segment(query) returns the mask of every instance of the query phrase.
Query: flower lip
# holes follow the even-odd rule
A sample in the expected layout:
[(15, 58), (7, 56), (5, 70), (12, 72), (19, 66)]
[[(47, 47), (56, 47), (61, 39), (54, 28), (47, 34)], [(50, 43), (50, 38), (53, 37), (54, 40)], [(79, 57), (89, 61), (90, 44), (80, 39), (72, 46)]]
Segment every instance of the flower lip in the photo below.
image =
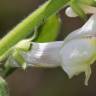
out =
[(85, 77), (86, 75), (85, 81), (85, 85), (89, 84), (88, 83), (89, 78), (91, 74), (91, 70), (90, 65), (93, 64), (93, 63), (96, 59), (96, 51), (95, 53), (96, 49), (96, 46), (92, 46), (90, 42), (92, 38), (91, 39), (85, 38), (81, 38), (83, 39), (75, 39), (68, 42), (63, 46), (60, 52), (61, 60), (61, 65), (64, 71), (68, 74), (69, 78), (70, 78), (81, 73), (81, 72), (85, 72)]

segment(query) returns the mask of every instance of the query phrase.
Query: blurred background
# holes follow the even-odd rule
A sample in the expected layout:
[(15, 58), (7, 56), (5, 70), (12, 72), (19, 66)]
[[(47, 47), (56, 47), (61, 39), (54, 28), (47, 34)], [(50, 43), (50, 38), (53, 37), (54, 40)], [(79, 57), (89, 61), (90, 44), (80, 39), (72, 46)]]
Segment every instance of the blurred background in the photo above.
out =
[[(50, 69), (46, 68), (28, 68), (28, 70), (24, 72), (23, 70), (19, 69), (18, 69), (9, 76), (6, 79), (8, 83), (10, 90), (10, 92), (11, 96), (96, 96), (96, 66), (95, 63), (93, 67), (92, 65), (92, 73), (91, 77), (89, 81), (89, 85), (87, 86), (88, 87), (84, 86), (84, 74), (82, 74), (71, 79), (72, 80), (68, 79), (68, 78), (65, 72), (60, 68), (54, 68)], [(33, 11), (41, 5), (46, 0), (0, 0), (0, 38), (7, 34), (8, 30), (9, 31), (27, 16)], [(60, 15), (62, 19), (62, 25), (59, 36), (58, 35), (57, 40), (62, 40), (72, 31), (80, 27), (85, 23), (78, 18), (69, 18), (64, 15), (64, 8), (60, 13)]]

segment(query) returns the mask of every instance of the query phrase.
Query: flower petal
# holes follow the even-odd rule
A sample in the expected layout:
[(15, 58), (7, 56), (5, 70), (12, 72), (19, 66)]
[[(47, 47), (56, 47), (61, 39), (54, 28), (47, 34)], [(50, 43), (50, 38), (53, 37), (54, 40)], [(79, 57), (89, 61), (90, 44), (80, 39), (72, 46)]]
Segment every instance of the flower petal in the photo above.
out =
[(84, 38), (90, 36), (96, 36), (96, 14), (92, 15), (86, 23), (80, 28), (72, 32), (65, 38), (64, 43), (64, 44), (70, 41), (70, 40)]

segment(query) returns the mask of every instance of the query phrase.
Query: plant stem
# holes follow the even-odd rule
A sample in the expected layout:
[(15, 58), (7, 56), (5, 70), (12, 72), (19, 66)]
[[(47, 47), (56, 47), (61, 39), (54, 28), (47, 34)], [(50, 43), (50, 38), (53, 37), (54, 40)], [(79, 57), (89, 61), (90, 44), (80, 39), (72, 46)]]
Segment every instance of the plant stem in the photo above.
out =
[(35, 27), (39, 25), (42, 21), (47, 19), (49, 17), (57, 12), (63, 7), (64, 7), (64, 5), (70, 0), (50, 0), (46, 2), (31, 14), (25, 19), (14, 28), (2, 39), (1, 38), (0, 45), (0, 57), (14, 45), (19, 41), (21, 40), (30, 34), (34, 28)]

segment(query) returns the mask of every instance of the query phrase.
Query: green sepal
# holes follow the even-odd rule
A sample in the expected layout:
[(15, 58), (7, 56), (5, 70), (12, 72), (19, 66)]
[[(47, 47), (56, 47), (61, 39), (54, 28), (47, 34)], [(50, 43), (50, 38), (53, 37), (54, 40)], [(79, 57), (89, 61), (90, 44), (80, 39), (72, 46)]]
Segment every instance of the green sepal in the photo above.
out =
[(31, 44), (31, 39), (26, 39), (22, 40), (16, 44), (13, 48), (13, 50), (16, 49), (26, 52), (30, 50)]
[(8, 57), (8, 58), (5, 63), (3, 67), (2, 76), (6, 78), (8, 76), (16, 70), (17, 68), (12, 66), (13, 64), (13, 60), (14, 60), (12, 56)]
[(69, 3), (74, 12), (82, 19), (85, 21), (87, 20), (87, 17), (85, 13), (81, 7), (80, 3), (79, 3), (75, 0), (71, 0), (70, 3)]
[(21, 53), (20, 50), (16, 49), (14, 52), (13, 54), (12, 52), (12, 56), (21, 67), (21, 68), (25, 70), (27, 67), (26, 61), (25, 60), (21, 54), (19, 53)]
[(9, 96), (9, 92), (7, 83), (1, 76), (0, 78), (0, 96)]

